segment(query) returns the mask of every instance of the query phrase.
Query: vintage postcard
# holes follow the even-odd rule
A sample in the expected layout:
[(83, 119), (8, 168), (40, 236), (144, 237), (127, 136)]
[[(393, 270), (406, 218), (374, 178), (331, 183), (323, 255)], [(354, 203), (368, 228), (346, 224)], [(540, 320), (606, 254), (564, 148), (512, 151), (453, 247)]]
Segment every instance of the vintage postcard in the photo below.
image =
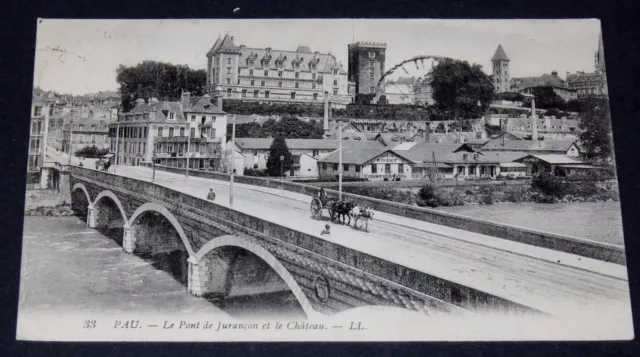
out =
[(603, 38), (599, 20), (80, 20), (42, 19), (38, 21), (30, 134), (17, 339), (41, 341), (430, 341), (627, 340), (634, 338), (618, 185), (615, 168)]

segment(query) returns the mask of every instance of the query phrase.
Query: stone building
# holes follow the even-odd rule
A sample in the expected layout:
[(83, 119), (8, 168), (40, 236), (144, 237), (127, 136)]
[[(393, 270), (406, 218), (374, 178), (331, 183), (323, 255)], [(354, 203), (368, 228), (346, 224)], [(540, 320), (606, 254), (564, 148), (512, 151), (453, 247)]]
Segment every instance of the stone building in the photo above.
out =
[(27, 189), (42, 189), (47, 188), (47, 184), (49, 180), (49, 170), (44, 165), (46, 150), (48, 140), (49, 122), (54, 110), (54, 98), (46, 93), (34, 93), (32, 99), (30, 126), (30, 132), (28, 152), (27, 179)]
[(501, 45), (498, 45), (496, 51), (491, 60), (492, 62), (492, 77), (496, 93), (506, 92), (510, 92), (510, 84), (509, 63), (510, 61)]
[(207, 84), (205, 89), (208, 93), (219, 95), (226, 99), (236, 99), (245, 101), (323, 104), (326, 94), (344, 97), (352, 96), (347, 78), (347, 72), (333, 54), (313, 51), (307, 46), (300, 46), (295, 50), (277, 50), (270, 47), (262, 48), (251, 48), (244, 45), (235, 45), (233, 36), (226, 35), (222, 38), (218, 38), (207, 55)]
[(511, 78), (510, 86), (511, 86), (510, 91), (526, 94), (533, 94), (533, 90), (536, 88), (550, 88), (556, 94), (566, 101), (577, 98), (577, 91), (569, 86), (563, 79), (559, 77), (557, 71), (552, 71), (552, 74), (545, 74), (535, 77), (527, 77)]
[[(95, 146), (99, 149), (108, 149), (110, 145), (108, 125), (117, 120), (117, 112), (110, 108), (90, 107), (74, 107), (54, 115), (50, 122), (49, 137), (49, 146), (65, 153), (75, 152), (85, 147)], [(71, 122), (73, 125), (72, 131), (70, 131)], [(72, 137), (70, 141), (70, 134)]]
[(136, 100), (136, 106), (129, 112), (121, 114), (118, 118), (118, 122), (109, 125), (111, 142), (110, 150), (116, 153), (118, 165), (138, 165), (144, 162), (151, 162), (155, 159), (156, 164), (173, 167), (186, 167), (187, 155), (189, 159), (189, 167), (195, 169), (208, 169), (216, 167), (219, 163), (222, 147), (226, 133), (227, 115), (220, 110), (219, 106), (212, 103), (208, 95), (191, 99), (189, 92), (183, 94), (180, 102), (159, 101), (152, 97), (146, 102), (142, 99)]
[(377, 86), (384, 73), (386, 53), (386, 43), (370, 42), (357, 42), (348, 45), (348, 63), (349, 81), (355, 83), (355, 94), (375, 94), (378, 96), (385, 93), (384, 83), (378, 88)]
[[(411, 179), (412, 175), (412, 161), (376, 141), (370, 141), (358, 142), (352, 141), (350, 142), (343, 142), (342, 159), (342, 168), (343, 178), (356, 178), (382, 181)], [(318, 167), (319, 177), (323, 179), (332, 179), (338, 177), (339, 173), (340, 156), (337, 150), (318, 160)]]
[(608, 93), (605, 61), (602, 38), (602, 34), (600, 33), (598, 49), (595, 53), (594, 58), (594, 62), (595, 72), (585, 73), (584, 71), (573, 74), (567, 73), (567, 82), (569, 87), (577, 91), (577, 96), (582, 97), (592, 95), (607, 95)]

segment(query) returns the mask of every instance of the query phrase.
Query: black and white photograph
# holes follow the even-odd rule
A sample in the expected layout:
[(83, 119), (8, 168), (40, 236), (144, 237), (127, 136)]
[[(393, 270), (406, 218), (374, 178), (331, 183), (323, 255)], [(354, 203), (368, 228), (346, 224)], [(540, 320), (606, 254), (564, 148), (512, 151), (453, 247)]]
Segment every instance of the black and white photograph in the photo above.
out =
[(36, 44), (30, 119), (19, 300), (16, 339), (34, 341), (164, 341), (168, 342), (301, 341), (616, 341), (634, 339), (630, 294), (614, 148), (602, 28), (598, 19), (526, 20), (347, 19), (253, 20), (120, 20), (38, 19)]

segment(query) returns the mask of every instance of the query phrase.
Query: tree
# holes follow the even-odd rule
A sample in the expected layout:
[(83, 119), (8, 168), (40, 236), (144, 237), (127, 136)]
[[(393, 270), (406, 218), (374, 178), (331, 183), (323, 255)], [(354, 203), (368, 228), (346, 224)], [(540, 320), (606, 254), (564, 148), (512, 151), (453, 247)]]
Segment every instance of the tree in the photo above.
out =
[(188, 91), (197, 96), (203, 94), (203, 88), (206, 84), (206, 70), (194, 70), (185, 65), (176, 65), (168, 63), (152, 61), (144, 61), (133, 67), (127, 67), (121, 64), (116, 71), (116, 80), (119, 86), (118, 91), (122, 99), (123, 111), (130, 111), (135, 105), (135, 100), (139, 98), (147, 99), (153, 97), (163, 100), (178, 101), (183, 90)]
[(579, 128), (581, 131), (579, 135), (579, 139), (581, 147), (586, 158), (598, 162), (606, 161), (607, 159), (612, 157), (612, 145), (611, 118), (609, 108), (609, 103), (607, 98), (587, 97), (581, 100), (581, 110), (579, 117)]
[[(262, 125), (257, 123), (251, 123), (236, 125), (236, 137), (259, 138), (264, 138), (281, 136), (289, 138), (322, 139), (324, 132), (322, 121), (311, 120), (307, 122), (300, 120), (296, 117), (286, 116), (279, 120), (271, 119), (265, 121)], [(228, 126), (228, 135), (231, 136), (231, 128)]]
[[(543, 109), (555, 108), (563, 110), (567, 109), (567, 102), (560, 96), (554, 91), (553, 87), (547, 86), (542, 87), (536, 87), (532, 88), (532, 93), (534, 96), (536, 108)], [(531, 104), (525, 104), (525, 106), (529, 106)]]
[(479, 65), (475, 64), (471, 65), (465, 61), (446, 59), (433, 68), (431, 75), (431, 80), (430, 84), (433, 91), (433, 98), (438, 109), (448, 112), (451, 119), (455, 120), (459, 118), (476, 118), (482, 116), (489, 107), (494, 96), (494, 88), (489, 76), (484, 73)]
[[(278, 135), (273, 141), (270, 148), (269, 157), (267, 161), (267, 172), (269, 176), (279, 176), (291, 169), (292, 163), (292, 157), (290, 152), (286, 144), (284, 137)], [(284, 158), (281, 170), (281, 162), (280, 157), (283, 156)]]
[(444, 123), (441, 122), (436, 126), (435, 131), (437, 133), (444, 133), (446, 132), (446, 128)]

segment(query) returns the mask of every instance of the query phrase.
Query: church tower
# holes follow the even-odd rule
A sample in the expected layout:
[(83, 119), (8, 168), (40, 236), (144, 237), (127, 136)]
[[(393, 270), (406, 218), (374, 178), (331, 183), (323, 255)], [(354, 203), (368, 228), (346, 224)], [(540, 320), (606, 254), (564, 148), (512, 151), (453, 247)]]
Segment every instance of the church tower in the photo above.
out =
[(595, 69), (597, 73), (602, 73), (606, 72), (605, 61), (604, 57), (603, 44), (602, 33), (600, 33), (599, 40), (598, 49), (595, 54), (594, 59), (595, 65)]
[(491, 60), (493, 65), (493, 70), (492, 74), (493, 82), (496, 93), (506, 92), (510, 91), (509, 59), (501, 45), (499, 45), (494, 55)]

